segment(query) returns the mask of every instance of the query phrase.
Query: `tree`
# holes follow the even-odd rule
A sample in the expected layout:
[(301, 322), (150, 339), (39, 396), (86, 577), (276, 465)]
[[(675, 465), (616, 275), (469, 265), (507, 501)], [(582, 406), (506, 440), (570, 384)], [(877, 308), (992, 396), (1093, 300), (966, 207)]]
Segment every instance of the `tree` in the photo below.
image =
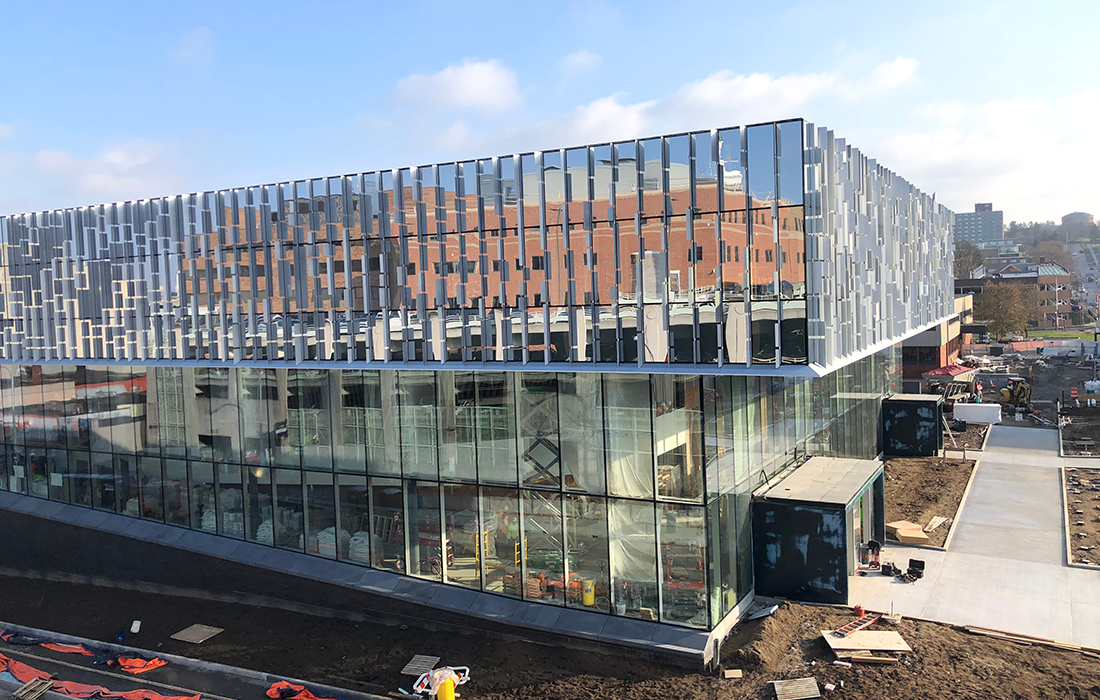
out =
[(1027, 301), (1036, 297), (1021, 289), (1021, 285), (1005, 282), (994, 282), (985, 285), (981, 293), (975, 298), (973, 314), (975, 319), (985, 321), (990, 335), (998, 338), (1025, 332), (1030, 319), (1035, 315), (1037, 307), (1029, 307)]
[(1048, 240), (1039, 242), (1027, 250), (1027, 255), (1031, 261), (1036, 262), (1042, 257), (1048, 262), (1056, 263), (1064, 268), (1071, 274), (1077, 273), (1072, 253), (1066, 244), (1059, 240)]
[(955, 277), (961, 279), (970, 279), (972, 271), (984, 264), (985, 256), (979, 247), (968, 241), (957, 241), (955, 245), (954, 267), (955, 273)]

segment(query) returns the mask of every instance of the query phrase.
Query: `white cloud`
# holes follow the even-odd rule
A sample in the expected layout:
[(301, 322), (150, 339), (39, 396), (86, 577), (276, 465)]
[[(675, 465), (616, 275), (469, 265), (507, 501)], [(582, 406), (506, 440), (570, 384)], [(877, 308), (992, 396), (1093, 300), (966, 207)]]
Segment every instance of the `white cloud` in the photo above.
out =
[(14, 128), (8, 124), (0, 123), (0, 139), (5, 138), (10, 138), (14, 133)]
[(934, 119), (946, 124), (951, 124), (957, 122), (966, 115), (967, 109), (965, 105), (955, 102), (940, 102), (938, 103), (930, 103), (920, 108), (917, 113), (921, 117)]
[(173, 57), (177, 62), (187, 66), (207, 66), (213, 63), (215, 55), (215, 44), (212, 31), (206, 27), (199, 27), (184, 34), (171, 52)]
[(564, 56), (561, 61), (561, 65), (564, 70), (569, 73), (585, 73), (590, 71), (596, 67), (602, 60), (602, 56), (584, 49), (580, 49)]
[(930, 107), (920, 112), (927, 125), (885, 138), (880, 144), (866, 144), (865, 150), (924, 190), (936, 190), (942, 202), (956, 211), (970, 211), (974, 202), (993, 201), (996, 207), (1004, 210), (1006, 220), (1047, 220), (1075, 210), (1096, 211), (1095, 163), (1100, 161), (1100, 147), (1093, 135), (1093, 116), (1100, 111), (1100, 92), (1092, 88), (1054, 99), (1022, 96), (948, 110), (952, 119), (945, 124), (940, 108)]
[(518, 105), (522, 100), (515, 73), (497, 59), (484, 61), (465, 60), (461, 65), (451, 65), (434, 74), (416, 74), (403, 78), (397, 83), (394, 94), (400, 101), (415, 105), (428, 105), (442, 109), (471, 108), (491, 113), (504, 112)]
[(899, 56), (894, 60), (882, 63), (876, 66), (866, 78), (849, 81), (843, 81), (839, 83), (840, 93), (848, 99), (853, 100), (861, 100), (879, 96), (885, 93), (889, 93), (915, 81), (920, 64), (918, 60)]
[(656, 99), (632, 102), (626, 93), (615, 93), (576, 107), (573, 111), (560, 117), (533, 124), (481, 131), (468, 129), (461, 143), (450, 138), (455, 150), (468, 154), (481, 150), (503, 150), (632, 138), (655, 134), (725, 125), (734, 125), (786, 118), (798, 114), (814, 101), (831, 97), (846, 100), (866, 100), (890, 91), (910, 80), (917, 69), (917, 61), (900, 58), (875, 67), (866, 78), (848, 80), (834, 72), (776, 75), (764, 73), (741, 74), (731, 70), (723, 70), (683, 85), (674, 92)]
[(189, 189), (187, 157), (172, 141), (131, 140), (113, 145), (97, 154), (86, 157), (61, 149), (43, 149), (29, 155), (0, 152), (0, 213), (4, 214), (138, 199), (177, 194)]
[(132, 139), (90, 158), (82, 158), (62, 150), (42, 150), (34, 154), (31, 165), (37, 174), (53, 178), (66, 194), (93, 202), (126, 200), (174, 194), (186, 187), (178, 167), (172, 161), (170, 152), (174, 149), (167, 143)]

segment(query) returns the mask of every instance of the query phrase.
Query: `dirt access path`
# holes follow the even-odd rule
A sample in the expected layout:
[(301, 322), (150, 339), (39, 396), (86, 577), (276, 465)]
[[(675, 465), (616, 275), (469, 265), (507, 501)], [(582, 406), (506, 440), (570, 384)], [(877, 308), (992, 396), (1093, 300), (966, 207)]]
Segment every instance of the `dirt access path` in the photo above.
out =
[(885, 466), (885, 514), (886, 522), (906, 520), (925, 527), (934, 516), (951, 517), (952, 523), (942, 525), (927, 534), (930, 540), (929, 544), (940, 547), (944, 545), (956, 518), (962, 498), (974, 468), (974, 461), (928, 457), (924, 458), (895, 458), (887, 460)]
[[(477, 634), (447, 637), (438, 633), (318, 617), (272, 609), (210, 602), (82, 584), (0, 576), (0, 620), (109, 641), (134, 618), (142, 619), (142, 633), (127, 640), (128, 644), (385, 695), (413, 679), (398, 675), (399, 668), (415, 653), (439, 654), (443, 664), (469, 664), (473, 680), (461, 688), (463, 698), (557, 700), (681, 698), (685, 700), (734, 700), (771, 697), (767, 682), (813, 675), (821, 683), (845, 681), (842, 698), (876, 700), (883, 698), (1095, 698), (1100, 691), (1096, 660), (1075, 653), (1036, 647), (1021, 647), (1005, 641), (973, 636), (939, 624), (904, 621), (898, 629), (915, 651), (895, 667), (837, 667), (818, 630), (835, 628), (852, 619), (847, 610), (786, 604), (771, 618), (741, 624), (722, 649), (726, 667), (745, 669), (744, 679), (728, 680), (623, 656), (613, 656), (497, 639)], [(225, 628), (225, 632), (198, 646), (170, 640), (169, 635), (196, 621)]]

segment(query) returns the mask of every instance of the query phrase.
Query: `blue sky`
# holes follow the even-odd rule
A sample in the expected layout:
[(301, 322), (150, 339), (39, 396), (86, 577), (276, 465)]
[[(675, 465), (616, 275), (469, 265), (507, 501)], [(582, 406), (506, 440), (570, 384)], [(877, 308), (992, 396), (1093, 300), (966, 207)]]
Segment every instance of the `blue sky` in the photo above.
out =
[(993, 201), (1009, 220), (1047, 220), (1078, 209), (1099, 215), (1100, 109), (1100, 2), (925, 2), (694, 3), (600, 3), (567, 1), (548, 10), (536, 3), (293, 3), (271, 0), (263, 3), (7, 3), (0, 12), (5, 37), (0, 44), (0, 214), (63, 207), (504, 153), (800, 116), (825, 125), (957, 211), (971, 210), (974, 201)]

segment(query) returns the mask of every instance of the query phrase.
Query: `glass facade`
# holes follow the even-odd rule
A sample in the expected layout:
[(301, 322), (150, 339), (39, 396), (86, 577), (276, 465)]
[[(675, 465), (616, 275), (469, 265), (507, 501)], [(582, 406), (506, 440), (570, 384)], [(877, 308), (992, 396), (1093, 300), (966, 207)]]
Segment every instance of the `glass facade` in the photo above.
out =
[(753, 489), (803, 454), (875, 457), (880, 396), (897, 389), (896, 342), (952, 314), (951, 212), (823, 127), (792, 120), (555, 150), (0, 217), (0, 487), (6, 490), (525, 600), (706, 629), (714, 626), (752, 590), (750, 508)]
[(663, 374), (282, 369), (52, 365), (0, 365), (0, 488), (521, 599), (705, 628), (718, 622), (753, 587), (748, 510), (750, 491), (802, 454), (877, 455), (879, 397), (896, 389), (898, 353), (891, 348), (820, 379)]

